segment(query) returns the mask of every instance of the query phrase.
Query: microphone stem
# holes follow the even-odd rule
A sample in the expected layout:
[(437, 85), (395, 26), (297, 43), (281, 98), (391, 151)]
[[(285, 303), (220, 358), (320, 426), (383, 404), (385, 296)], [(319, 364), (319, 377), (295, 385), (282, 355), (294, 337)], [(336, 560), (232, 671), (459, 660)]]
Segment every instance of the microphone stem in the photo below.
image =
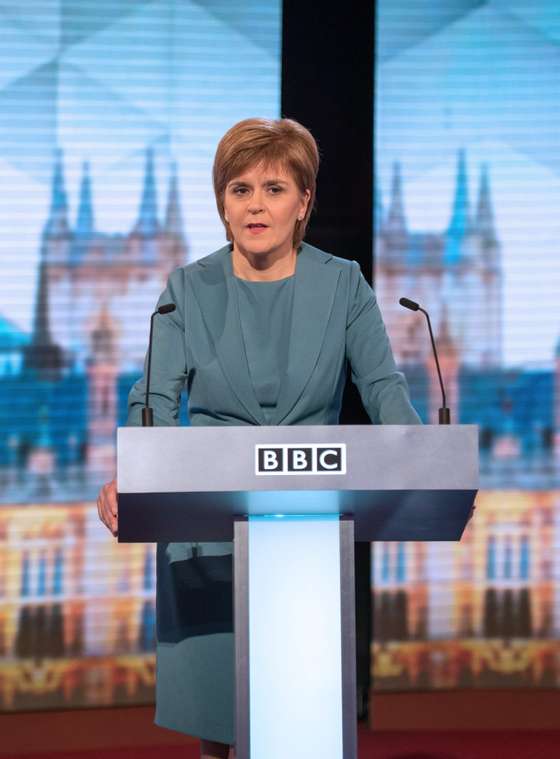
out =
[(149, 394), (150, 388), (151, 366), (152, 347), (153, 325), (155, 316), (158, 312), (155, 310), (150, 319), (149, 348), (148, 352), (146, 385), (145, 404), (142, 415), (142, 420), (143, 426), (153, 426), (153, 414), (152, 410), (149, 406)]
[(433, 349), (440, 386), (442, 394), (443, 402), (443, 408), (446, 409), (447, 407), (446, 398), (439, 362), (430, 320), (429, 313), (419, 306), (419, 309), (426, 317), (428, 325), (430, 337)]

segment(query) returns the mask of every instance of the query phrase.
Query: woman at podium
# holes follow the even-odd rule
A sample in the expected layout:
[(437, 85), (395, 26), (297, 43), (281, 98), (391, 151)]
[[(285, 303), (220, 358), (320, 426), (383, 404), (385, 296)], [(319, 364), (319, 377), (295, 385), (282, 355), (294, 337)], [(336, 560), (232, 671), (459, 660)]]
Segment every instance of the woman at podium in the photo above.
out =
[[(155, 317), (150, 396), (155, 425), (177, 425), (181, 390), (187, 389), (191, 425), (332, 425), (338, 423), (347, 363), (372, 423), (408, 424), (420, 421), (410, 402), (405, 378), (397, 370), (376, 299), (355, 261), (341, 259), (304, 242), (305, 230), (314, 205), (319, 156), (315, 139), (301, 124), (289, 119), (270, 120), (254, 118), (236, 123), (221, 139), (214, 159), (213, 180), (217, 206), (228, 243), (217, 251), (172, 273), (157, 305), (174, 303), (175, 311)], [(156, 724), (200, 737), (202, 757), (226, 757), (234, 741), (234, 660), (231, 543), (158, 544), (157, 563), (157, 657)], [(99, 517), (115, 535), (117, 528), (116, 485), (114, 481), (103, 486), (98, 499)], [(145, 393), (145, 376), (134, 385), (129, 396), (129, 425), (140, 425)]]

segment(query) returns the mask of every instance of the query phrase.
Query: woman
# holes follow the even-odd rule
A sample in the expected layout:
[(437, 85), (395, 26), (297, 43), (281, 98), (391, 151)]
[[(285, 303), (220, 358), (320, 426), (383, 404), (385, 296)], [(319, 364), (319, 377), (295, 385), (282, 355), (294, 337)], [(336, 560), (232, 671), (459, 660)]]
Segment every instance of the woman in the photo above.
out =
[[(348, 362), (372, 423), (419, 423), (419, 418), (409, 402), (406, 381), (397, 370), (374, 294), (362, 276), (357, 263), (337, 258), (302, 242), (314, 201), (319, 157), (314, 137), (302, 126), (293, 120), (246, 119), (232, 127), (219, 142), (213, 172), (217, 208), (230, 244), (195, 263), (172, 273), (158, 304), (174, 302), (175, 312), (155, 318), (150, 399), (156, 425), (177, 424), (180, 391), (187, 386), (192, 425), (337, 424)], [(234, 740), (233, 711), (234, 680), (230, 543), (158, 544), (156, 723), (202, 738), (202, 757), (226, 757)], [(118, 522), (115, 481), (103, 487), (97, 503), (101, 520), (116, 534)], [(129, 424), (139, 425), (145, 390), (143, 378), (133, 387), (129, 399)]]

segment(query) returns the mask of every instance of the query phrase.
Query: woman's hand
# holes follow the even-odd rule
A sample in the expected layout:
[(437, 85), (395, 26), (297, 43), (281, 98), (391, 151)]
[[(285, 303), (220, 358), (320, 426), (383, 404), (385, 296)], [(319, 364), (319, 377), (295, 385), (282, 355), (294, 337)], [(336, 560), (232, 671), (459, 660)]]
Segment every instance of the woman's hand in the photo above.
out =
[(115, 537), (118, 532), (118, 509), (117, 486), (116, 478), (107, 483), (101, 488), (97, 501), (97, 506), (99, 518), (112, 533)]

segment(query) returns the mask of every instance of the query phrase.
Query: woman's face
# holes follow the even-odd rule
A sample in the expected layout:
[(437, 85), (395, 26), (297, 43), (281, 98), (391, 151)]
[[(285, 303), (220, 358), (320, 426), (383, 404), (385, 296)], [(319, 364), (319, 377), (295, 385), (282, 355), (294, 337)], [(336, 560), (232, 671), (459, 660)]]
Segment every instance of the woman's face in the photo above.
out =
[(276, 253), (282, 254), (291, 252), (295, 222), (304, 218), (309, 200), (309, 189), (302, 195), (291, 174), (280, 165), (263, 166), (258, 164), (231, 180), (226, 186), (224, 198), (224, 216), (230, 227), (235, 245), (239, 251), (254, 255)]

